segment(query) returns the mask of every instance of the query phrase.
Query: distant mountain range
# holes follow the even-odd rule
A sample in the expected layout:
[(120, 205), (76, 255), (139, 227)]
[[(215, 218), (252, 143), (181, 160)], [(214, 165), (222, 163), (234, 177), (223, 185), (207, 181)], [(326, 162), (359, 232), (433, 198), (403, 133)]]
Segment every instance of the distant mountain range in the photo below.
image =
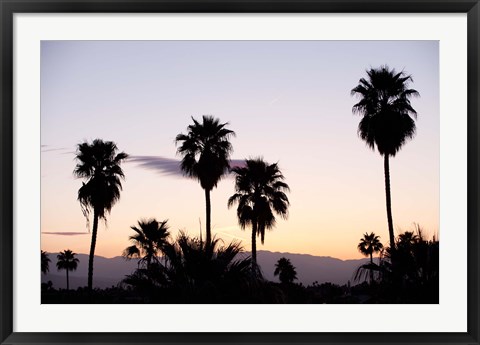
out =
[[(288, 258), (296, 269), (298, 281), (306, 285), (310, 285), (316, 280), (319, 284), (329, 282), (341, 285), (346, 284), (349, 280), (351, 281), (355, 270), (361, 265), (367, 262), (369, 259), (346, 260), (342, 260), (330, 257), (307, 255), (309, 254), (297, 254), (263, 251), (257, 252), (257, 260), (261, 268), (265, 278), (272, 281), (278, 281), (278, 277), (274, 277), (275, 263), (282, 257)], [(127, 275), (133, 272), (137, 267), (137, 260), (132, 260), (128, 261), (121, 257), (107, 258), (99, 256), (95, 256), (94, 265), (94, 286), (101, 288), (115, 286)], [(70, 279), (70, 287), (74, 289), (81, 286), (86, 286), (87, 280), (88, 254), (77, 254), (77, 258), (80, 260), (77, 270), (69, 273)], [(50, 272), (45, 275), (42, 273), (42, 282), (52, 281), (54, 288), (66, 288), (66, 276), (65, 271), (56, 271), (56, 257), (57, 253), (48, 253), (51, 260), (50, 267)], [(246, 255), (251, 255), (247, 251)]]

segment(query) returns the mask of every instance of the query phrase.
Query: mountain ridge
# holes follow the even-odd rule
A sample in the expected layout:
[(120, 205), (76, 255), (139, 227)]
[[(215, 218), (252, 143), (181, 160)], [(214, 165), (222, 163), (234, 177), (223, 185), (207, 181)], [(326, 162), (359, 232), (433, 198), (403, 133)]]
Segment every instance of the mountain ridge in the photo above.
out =
[[(309, 254), (302, 254), (283, 252), (274, 252), (261, 250), (257, 252), (257, 261), (261, 268), (263, 274), (266, 279), (271, 281), (278, 282), (278, 277), (274, 277), (275, 263), (282, 257), (288, 258), (296, 269), (298, 279), (297, 282), (307, 285), (312, 285), (315, 281), (319, 284), (328, 282), (340, 285), (346, 284), (351, 281), (355, 271), (359, 266), (367, 262), (370, 259), (352, 259), (344, 260), (335, 258), (328, 256), (317, 256)], [(94, 261), (94, 287), (104, 288), (115, 286), (127, 275), (132, 273), (137, 267), (138, 259), (127, 260), (121, 256), (110, 258), (96, 255)], [(80, 260), (77, 271), (69, 272), (71, 288), (75, 289), (86, 285), (87, 280), (88, 254), (77, 254), (77, 258)], [(50, 265), (50, 271), (46, 274), (42, 274), (41, 281), (46, 283), (50, 280), (55, 288), (65, 288), (66, 284), (66, 278), (65, 271), (56, 271), (56, 257), (57, 253), (48, 253), (51, 260)], [(241, 256), (249, 256), (251, 252), (243, 252)]]

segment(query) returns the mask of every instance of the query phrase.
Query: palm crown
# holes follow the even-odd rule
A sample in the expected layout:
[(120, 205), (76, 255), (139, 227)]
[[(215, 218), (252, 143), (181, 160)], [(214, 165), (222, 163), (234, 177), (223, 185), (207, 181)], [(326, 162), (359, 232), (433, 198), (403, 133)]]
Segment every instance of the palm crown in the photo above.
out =
[(295, 268), (292, 264), (289, 259), (283, 257), (279, 259), (275, 265), (275, 269), (274, 274), (276, 277), (278, 274), (280, 282), (285, 283), (291, 283), (295, 280), (297, 279), (297, 274)]
[(167, 224), (167, 220), (159, 222), (155, 219), (148, 220), (142, 220), (138, 221), (138, 227), (131, 225), (131, 229), (136, 233), (129, 237), (133, 245), (126, 248), (122, 255), (128, 259), (133, 258), (141, 258), (140, 263), (145, 262), (148, 269), (153, 261), (158, 263), (158, 255), (164, 250), (167, 240), (170, 235)]
[(368, 79), (360, 78), (358, 86), (351, 90), (352, 95), (357, 95), (361, 99), (353, 107), (353, 111), (363, 116), (359, 124), (358, 129), (359, 136), (366, 142), (369, 147), (373, 149), (376, 147), (380, 154), (394, 156), (400, 149), (407, 140), (412, 138), (415, 134), (416, 128), (414, 120), (417, 114), (411, 105), (410, 98), (419, 95), (416, 90), (407, 88), (412, 80), (411, 76), (407, 75), (403, 72), (397, 72), (393, 69), (389, 70), (388, 66), (383, 66), (377, 69), (371, 69), (367, 71)]
[(357, 247), (360, 252), (364, 255), (366, 256), (370, 256), (371, 261), (373, 260), (372, 258), (373, 254), (378, 252), (382, 250), (383, 246), (380, 240), (379, 236), (375, 235), (372, 231), (370, 234), (366, 233), (363, 236), (363, 238), (361, 238), (359, 243)]
[(92, 208), (99, 218), (106, 219), (106, 213), (110, 212), (115, 203), (120, 199), (120, 192), (122, 188), (120, 179), (125, 177), (122, 169), (119, 164), (129, 156), (123, 152), (116, 154), (117, 150), (116, 144), (110, 141), (103, 141), (100, 139), (95, 139), (91, 144), (85, 142), (78, 145), (76, 154), (77, 164), (74, 171), (74, 175), (78, 178), (84, 178), (87, 182), (82, 185), (78, 192), (78, 199), (82, 207), (84, 213), (87, 217)]
[(49, 271), (49, 264), (51, 260), (50, 259), (47, 252), (42, 250), (41, 251), (41, 271), (44, 275), (45, 274)]

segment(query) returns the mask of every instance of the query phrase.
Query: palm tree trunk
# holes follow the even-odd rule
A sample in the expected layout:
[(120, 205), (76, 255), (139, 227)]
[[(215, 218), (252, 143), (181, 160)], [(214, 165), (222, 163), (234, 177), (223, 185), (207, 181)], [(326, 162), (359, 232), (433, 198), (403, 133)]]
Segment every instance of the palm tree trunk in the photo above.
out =
[(88, 290), (92, 291), (93, 281), (93, 266), (96, 241), (98, 226), (98, 215), (96, 211), (94, 211), (94, 219), (92, 231), (92, 237), (90, 251), (89, 257), (88, 276)]
[(210, 194), (210, 190), (206, 189), (205, 189), (206, 209), (206, 246), (210, 245), (211, 241), (211, 211)]
[(392, 216), (391, 205), (390, 181), (389, 164), (389, 155), (385, 153), (384, 158), (384, 167), (385, 181), (386, 201), (386, 205), (388, 225), (390, 245), (393, 251), (395, 247), (394, 233)]
[(66, 273), (67, 285), (67, 292), (69, 289), (69, 271), (70, 270), (66, 269)]
[(255, 273), (256, 273), (257, 266), (256, 253), (256, 243), (257, 227), (257, 223), (258, 222), (254, 221), (252, 223), (252, 238), (251, 242), (252, 250), (251, 254), (252, 258), (252, 272)]
[(370, 261), (371, 265), (370, 272), (370, 282), (372, 285), (373, 281), (373, 277), (374, 279), (373, 272), (373, 253), (370, 253)]

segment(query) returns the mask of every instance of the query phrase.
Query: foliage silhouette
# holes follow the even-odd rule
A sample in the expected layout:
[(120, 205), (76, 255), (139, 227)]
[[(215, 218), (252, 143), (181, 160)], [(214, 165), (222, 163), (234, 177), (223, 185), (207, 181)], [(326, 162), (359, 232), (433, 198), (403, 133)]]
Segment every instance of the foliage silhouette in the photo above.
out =
[(191, 238), (181, 231), (175, 242), (166, 244), (163, 250), (166, 259), (164, 264), (157, 262), (148, 269), (138, 269), (124, 279), (123, 283), (133, 287), (142, 294), (150, 301), (159, 301), (171, 303), (217, 303), (236, 302), (251, 284), (250, 268), (251, 264), (250, 258), (240, 256), (243, 250), (239, 242), (232, 242), (227, 245), (221, 245), (221, 240), (214, 237), (209, 244), (196, 238)]
[(77, 145), (76, 155), (77, 164), (74, 170), (74, 177), (85, 179), (78, 192), (78, 197), (83, 213), (87, 220), (88, 227), (90, 211), (93, 211), (93, 218), (92, 237), (89, 257), (88, 274), (88, 289), (91, 290), (93, 282), (93, 265), (99, 219), (103, 219), (106, 223), (106, 217), (120, 197), (120, 192), (122, 188), (120, 179), (125, 177), (120, 164), (129, 156), (123, 152), (117, 154), (117, 148), (116, 144), (110, 141), (104, 141), (100, 139), (96, 139), (90, 145), (87, 141)]
[(48, 271), (49, 273), (49, 264), (51, 261), (46, 251), (41, 250), (41, 271), (43, 274), (47, 274)]
[(256, 256), (256, 236), (260, 236), (262, 245), (264, 243), (265, 229), (270, 229), (274, 227), (276, 222), (274, 212), (286, 220), (288, 214), (289, 200), (285, 193), (289, 191), (289, 186), (283, 182), (284, 178), (277, 164), (269, 164), (260, 158), (246, 160), (245, 167), (236, 167), (231, 170), (235, 175), (235, 194), (228, 199), (228, 208), (237, 203), (237, 216), (240, 227), (244, 229), (248, 226), (252, 226), (252, 269), (254, 273), (258, 270)]
[(159, 222), (155, 219), (148, 220), (142, 220), (138, 221), (138, 227), (131, 225), (131, 229), (136, 233), (128, 238), (134, 244), (124, 249), (123, 256), (127, 259), (136, 258), (140, 258), (139, 265), (145, 265), (147, 270), (151, 269), (151, 264), (159, 262), (158, 256), (162, 253), (166, 245), (170, 235), (167, 224), (167, 220)]
[(361, 99), (353, 107), (353, 112), (360, 114), (362, 118), (358, 127), (358, 134), (372, 150), (376, 147), (380, 155), (384, 156), (384, 165), (386, 200), (387, 217), (390, 243), (390, 248), (395, 245), (391, 203), (389, 161), (390, 156), (394, 157), (408, 139), (413, 138), (416, 130), (415, 121), (417, 114), (411, 105), (409, 98), (420, 95), (416, 90), (408, 88), (413, 78), (404, 72), (397, 72), (385, 65), (378, 68), (372, 68), (366, 71), (368, 78), (361, 78), (358, 85), (351, 90), (351, 94), (357, 96)]
[(187, 127), (187, 134), (177, 134), (175, 141), (178, 146), (177, 152), (183, 156), (181, 163), (181, 168), (185, 175), (197, 179), (200, 183), (205, 192), (206, 208), (206, 242), (210, 243), (212, 238), (211, 233), (211, 210), (210, 193), (213, 188), (216, 187), (221, 178), (228, 172), (230, 165), (230, 155), (233, 149), (229, 139), (236, 134), (227, 128), (228, 123), (220, 123), (220, 120), (208, 115), (202, 115), (202, 124), (192, 117), (193, 123)]
[(63, 250), (65, 251), (59, 253), (57, 256), (57, 263), (56, 265), (58, 270), (65, 270), (66, 274), (67, 290), (69, 290), (69, 271), (73, 271), (77, 269), (78, 264), (79, 260), (78, 258), (75, 258), (76, 253), (75, 253), (70, 250)]
[(363, 236), (363, 238), (361, 238), (357, 248), (363, 255), (370, 257), (370, 282), (373, 283), (374, 281), (374, 276), (375, 266), (373, 260), (373, 254), (380, 252), (383, 248), (383, 246), (379, 239), (379, 237), (372, 232), (370, 234), (366, 233)]
[[(355, 275), (356, 281), (364, 273), (371, 270), (375, 271), (379, 278), (379, 284), (370, 290), (372, 303), (438, 303), (439, 299), (439, 242), (434, 236), (432, 240), (426, 240), (423, 235), (422, 230), (417, 224), (415, 231), (402, 233), (396, 238), (396, 244), (394, 248), (388, 247), (383, 249), (379, 264), (370, 264), (361, 266), (357, 271)], [(392, 256), (395, 256), (395, 264), (392, 264)]]
[(274, 277), (275, 276), (279, 276), (280, 283), (289, 284), (293, 283), (293, 281), (297, 279), (297, 275), (295, 267), (291, 264), (290, 260), (284, 257), (281, 257), (275, 265)]

